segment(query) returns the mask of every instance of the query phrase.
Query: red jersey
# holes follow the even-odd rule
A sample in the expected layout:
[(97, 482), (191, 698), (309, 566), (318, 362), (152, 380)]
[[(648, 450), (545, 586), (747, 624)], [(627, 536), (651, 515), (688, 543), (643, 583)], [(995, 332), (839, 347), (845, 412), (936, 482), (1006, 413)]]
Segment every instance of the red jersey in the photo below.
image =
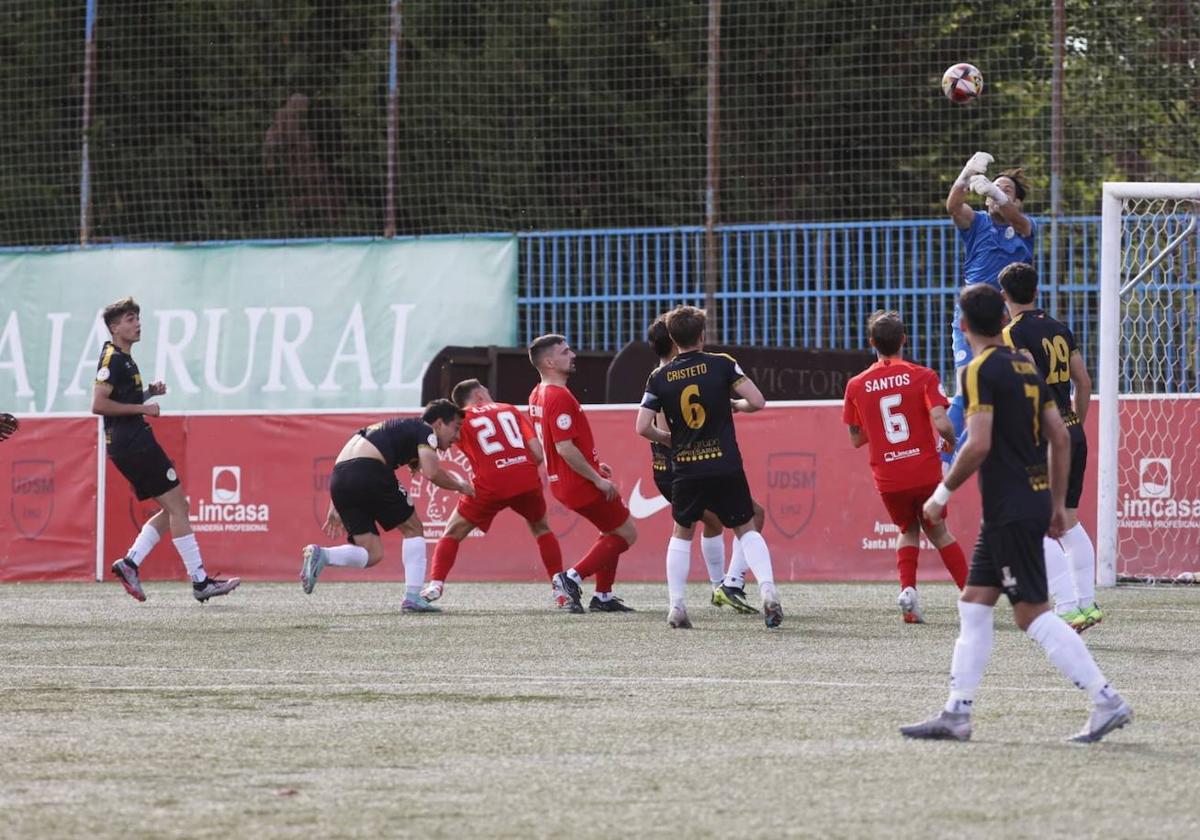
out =
[(551, 492), (557, 500), (573, 510), (603, 498), (595, 486), (569, 466), (556, 451), (556, 443), (572, 439), (576, 446), (599, 473), (599, 461), (595, 449), (594, 438), (587, 419), (574, 395), (564, 386), (540, 384), (533, 389), (529, 398), (529, 409), (536, 433), (544, 448)]
[(941, 465), (930, 414), (931, 408), (949, 405), (937, 375), (933, 370), (905, 360), (880, 360), (846, 383), (843, 417), (845, 424), (862, 428), (869, 442), (870, 462), (878, 492), (891, 492), (938, 483), (942, 478)]
[(528, 451), (527, 442), (535, 438), (535, 433), (528, 420), (512, 405), (500, 403), (488, 403), (467, 408), (457, 444), (471, 463), (473, 474), (473, 483), (478, 494), (495, 498), (507, 498), (540, 489), (541, 481), (537, 466)]

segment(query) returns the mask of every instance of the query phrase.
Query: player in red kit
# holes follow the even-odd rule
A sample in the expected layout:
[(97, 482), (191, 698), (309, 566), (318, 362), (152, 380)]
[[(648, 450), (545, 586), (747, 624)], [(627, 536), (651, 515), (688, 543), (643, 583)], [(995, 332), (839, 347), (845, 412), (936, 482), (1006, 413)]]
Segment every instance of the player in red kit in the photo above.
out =
[(916, 569), (922, 528), (939, 552), (944, 563), (960, 590), (965, 584), (967, 569), (964, 553), (942, 521), (934, 525), (922, 517), (921, 509), (942, 478), (939, 448), (934, 436), (934, 427), (952, 451), (956, 439), (946, 409), (949, 404), (935, 371), (904, 359), (901, 352), (907, 340), (904, 323), (895, 311), (873, 313), (867, 325), (871, 344), (878, 354), (878, 361), (848, 382), (845, 393), (843, 420), (848, 426), (852, 446), (870, 445), (870, 463), (877, 488), (893, 523), (902, 530), (896, 545), (901, 592), (898, 601), (905, 623), (923, 623), (916, 588)]
[(486, 387), (474, 378), (456, 384), (450, 398), (466, 414), (457, 444), (471, 464), (475, 496), (462, 496), (435, 548), (430, 579), (421, 594), (429, 602), (442, 597), (446, 577), (453, 566), (461, 542), (475, 529), (487, 532), (495, 516), (502, 510), (511, 509), (525, 519), (536, 541), (543, 565), (551, 581), (562, 569), (561, 547), (546, 520), (546, 508), (538, 466), (544, 461), (544, 452), (529, 421), (512, 405), (495, 402)]
[(586, 519), (598, 528), (600, 535), (586, 555), (573, 567), (554, 577), (557, 594), (567, 597), (571, 612), (583, 612), (581, 583), (583, 578), (596, 575), (595, 594), (588, 607), (591, 611), (608, 612), (632, 611), (611, 593), (619, 556), (633, 544), (637, 536), (633, 521), (611, 478), (611, 469), (599, 461), (589, 423), (578, 401), (565, 385), (575, 368), (575, 354), (562, 335), (545, 335), (534, 340), (529, 347), (530, 361), (542, 380), (530, 394), (529, 408), (536, 432), (544, 447), (551, 492), (557, 500)]

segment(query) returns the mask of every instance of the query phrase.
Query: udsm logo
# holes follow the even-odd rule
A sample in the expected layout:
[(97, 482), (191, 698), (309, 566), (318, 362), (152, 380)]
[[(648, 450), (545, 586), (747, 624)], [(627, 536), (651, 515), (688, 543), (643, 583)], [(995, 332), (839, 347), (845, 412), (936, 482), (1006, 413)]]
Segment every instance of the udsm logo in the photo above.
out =
[(1141, 499), (1165, 499), (1171, 497), (1172, 483), (1172, 462), (1170, 458), (1141, 458), (1139, 466), (1139, 481), (1138, 494)]
[(241, 495), (241, 466), (222, 465), (213, 467), (212, 473), (211, 502), (219, 504), (239, 504)]

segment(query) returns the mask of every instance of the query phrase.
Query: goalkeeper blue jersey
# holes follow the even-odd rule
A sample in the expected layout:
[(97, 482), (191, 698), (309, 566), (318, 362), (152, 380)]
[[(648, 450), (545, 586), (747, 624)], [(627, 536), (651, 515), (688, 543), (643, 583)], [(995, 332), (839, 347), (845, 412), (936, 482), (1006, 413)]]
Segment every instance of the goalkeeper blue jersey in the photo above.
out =
[(998, 275), (1003, 268), (1014, 262), (1032, 263), (1034, 242), (1037, 228), (1032, 222), (1029, 236), (1021, 237), (1011, 225), (997, 226), (988, 213), (976, 211), (970, 228), (958, 230), (965, 251), (964, 270), (964, 285), (970, 285), (983, 282), (999, 289)]

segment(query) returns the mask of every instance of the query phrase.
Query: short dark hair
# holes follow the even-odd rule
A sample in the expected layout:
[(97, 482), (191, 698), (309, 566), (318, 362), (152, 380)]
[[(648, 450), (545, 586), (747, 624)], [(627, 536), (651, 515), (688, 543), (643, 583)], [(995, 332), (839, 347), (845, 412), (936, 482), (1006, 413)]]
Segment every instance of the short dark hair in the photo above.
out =
[(998, 279), (1002, 288), (1013, 302), (1020, 304), (1032, 304), (1036, 296), (1038, 285), (1038, 276), (1036, 270), (1032, 265), (1022, 262), (1016, 262), (1008, 265), (1000, 272)]
[(103, 319), (106, 326), (111, 330), (112, 326), (117, 323), (128, 313), (135, 313), (140, 314), (140, 307), (130, 295), (106, 306), (103, 312)]
[(483, 387), (482, 383), (477, 379), (467, 379), (456, 384), (453, 388), (451, 394), (451, 401), (457, 406), (461, 408), (465, 406), (475, 391)]
[(878, 310), (871, 315), (868, 321), (868, 332), (875, 348), (879, 353), (885, 356), (894, 356), (903, 348), (906, 332), (904, 323), (898, 312), (889, 310)]
[(547, 350), (553, 347), (566, 342), (565, 336), (557, 334), (547, 334), (534, 339), (528, 346), (529, 357), (532, 365), (538, 369), (541, 360)]
[(680, 305), (666, 314), (666, 325), (671, 338), (678, 347), (694, 347), (700, 340), (706, 326), (706, 314), (704, 310), (688, 305)]
[(1013, 182), (1015, 191), (1017, 198), (1023, 202), (1027, 195), (1030, 185), (1022, 167), (1001, 171), (995, 178), (1005, 177), (1008, 178)]
[(977, 283), (969, 286), (960, 293), (959, 300), (959, 307), (971, 331), (981, 336), (992, 337), (999, 335), (1003, 326), (1006, 309), (1002, 295), (997, 289), (984, 283)]
[(668, 330), (665, 315), (661, 315), (650, 324), (647, 330), (647, 339), (659, 359), (663, 359), (670, 355), (674, 344)]
[(465, 417), (465, 412), (448, 399), (435, 399), (427, 404), (421, 418), (428, 425), (440, 420), (446, 424), (456, 419), (461, 419)]

